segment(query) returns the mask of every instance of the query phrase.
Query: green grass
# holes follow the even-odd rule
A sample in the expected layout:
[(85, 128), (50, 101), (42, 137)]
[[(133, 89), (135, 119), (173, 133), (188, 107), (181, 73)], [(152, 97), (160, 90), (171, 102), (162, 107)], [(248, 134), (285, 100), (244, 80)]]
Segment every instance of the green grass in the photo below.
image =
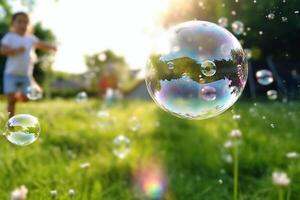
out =
[[(291, 161), (286, 158), (286, 153), (292, 151), (300, 152), (300, 127), (299, 120), (300, 103), (258, 103), (254, 107), (252, 103), (240, 102), (233, 107), (235, 113), (241, 114), (242, 118), (238, 123), (232, 120), (232, 109), (221, 115), (212, 119), (197, 121), (192, 121), (176, 118), (161, 110), (153, 102), (124, 102), (109, 108), (114, 124), (105, 130), (98, 127), (100, 119), (95, 116), (101, 105), (94, 100), (84, 104), (79, 104), (73, 101), (55, 100), (56, 101), (32, 102), (18, 105), (17, 112), (32, 114), (40, 119), (42, 130), (40, 137), (34, 144), (26, 147), (19, 147), (11, 144), (2, 137), (0, 141), (0, 200), (8, 199), (12, 190), (24, 184), (29, 189), (28, 200), (43, 200), (52, 199), (49, 192), (54, 189), (58, 191), (57, 200), (71, 199), (68, 195), (69, 188), (75, 189), (76, 194), (72, 199), (81, 200), (126, 200), (143, 199), (136, 194), (133, 175), (142, 163), (155, 160), (164, 168), (168, 182), (168, 188), (163, 199), (168, 200), (223, 200), (232, 199), (232, 164), (225, 162), (223, 157), (231, 153), (222, 146), (228, 138), (231, 130), (238, 128), (242, 131), (243, 135), (239, 151), (239, 184), (240, 200), (272, 200), (277, 199), (277, 190), (272, 184), (271, 176), (273, 171), (278, 169), (286, 171), (292, 180), (292, 187), (291, 200), (300, 199), (300, 164), (298, 160)], [(127, 135), (132, 141), (131, 153), (123, 160), (117, 159), (112, 153), (112, 139), (119, 134)], [(131, 132), (128, 128), (128, 119), (133, 115), (137, 116), (140, 121), (142, 127), (138, 133)], [(89, 162), (91, 166), (87, 169), (81, 169), (79, 164)], [(275, 128), (271, 128), (270, 123), (275, 124)], [(5, 110), (5, 103), (0, 106)], [(156, 126), (158, 120), (161, 126)], [(224, 183), (219, 183), (220, 178)]]

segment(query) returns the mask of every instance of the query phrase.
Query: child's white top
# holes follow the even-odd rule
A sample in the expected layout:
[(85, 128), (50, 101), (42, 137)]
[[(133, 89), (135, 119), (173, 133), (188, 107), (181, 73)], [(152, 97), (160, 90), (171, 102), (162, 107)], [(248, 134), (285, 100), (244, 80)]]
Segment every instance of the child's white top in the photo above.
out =
[(4, 36), (1, 41), (1, 44), (7, 46), (11, 48), (16, 48), (23, 47), (26, 49), (23, 53), (12, 56), (8, 56), (7, 59), (4, 73), (7, 74), (15, 75), (30, 76), (33, 74), (33, 70), (34, 64), (37, 60), (37, 55), (36, 57), (34, 46), (39, 40), (36, 36), (32, 35), (26, 36), (22, 36), (12, 32), (7, 32)]

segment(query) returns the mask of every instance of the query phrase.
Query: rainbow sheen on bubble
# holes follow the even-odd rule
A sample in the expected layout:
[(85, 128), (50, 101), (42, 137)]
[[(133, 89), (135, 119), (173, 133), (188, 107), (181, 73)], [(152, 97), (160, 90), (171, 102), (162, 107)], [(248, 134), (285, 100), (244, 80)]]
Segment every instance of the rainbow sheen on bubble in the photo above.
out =
[[(241, 94), (245, 86), (248, 74), (247, 60), (244, 52), (238, 40), (227, 30), (213, 23), (202, 21), (192, 21), (180, 24), (172, 28), (167, 32), (156, 46), (154, 45), (153, 51), (149, 59), (146, 70), (146, 82), (149, 93), (156, 103), (164, 110), (178, 117), (190, 119), (204, 119), (216, 116), (222, 113), (234, 104)], [(168, 66), (170, 62), (173, 64), (171, 71)]]
[(7, 123), (5, 132), (4, 134), (8, 141), (16, 145), (23, 146), (25, 146), (31, 144), (36, 141), (40, 134), (40, 126), (39, 122), (37, 118), (31, 115), (27, 114), (19, 114), (10, 118)]
[(152, 163), (146, 163), (148, 164), (144, 166), (139, 169), (138, 170), (135, 174), (136, 185), (140, 195), (144, 200), (144, 198), (149, 199), (162, 199), (166, 191), (167, 185), (166, 177), (164, 172), (159, 165)]

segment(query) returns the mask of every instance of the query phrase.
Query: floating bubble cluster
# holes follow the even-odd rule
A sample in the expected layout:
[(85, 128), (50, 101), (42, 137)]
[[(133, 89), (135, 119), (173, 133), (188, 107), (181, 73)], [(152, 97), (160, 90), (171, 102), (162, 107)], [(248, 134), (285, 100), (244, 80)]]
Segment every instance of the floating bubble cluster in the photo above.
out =
[[(242, 92), (246, 83), (248, 71), (246, 56), (238, 40), (227, 30), (213, 23), (202, 21), (193, 21), (180, 24), (170, 29), (158, 46), (155, 46), (149, 60), (146, 70), (146, 82), (149, 93), (154, 100), (160, 107), (174, 115), (179, 117), (191, 119), (203, 119), (213, 117), (227, 110), (238, 99)], [(173, 63), (170, 71), (169, 63)]]
[(16, 115), (9, 119), (6, 126), (6, 130), (4, 134), (9, 142), (10, 142), (17, 145), (24, 146), (31, 144), (36, 141), (39, 136), (40, 132), (40, 126), (39, 122), (37, 118), (31, 115), (27, 114), (18, 114), (20, 115)]
[(264, 69), (262, 70), (260, 70), (256, 72), (256, 76), (258, 83), (265, 86), (270, 84), (273, 83), (274, 79), (273, 78), (272, 72), (268, 70)]

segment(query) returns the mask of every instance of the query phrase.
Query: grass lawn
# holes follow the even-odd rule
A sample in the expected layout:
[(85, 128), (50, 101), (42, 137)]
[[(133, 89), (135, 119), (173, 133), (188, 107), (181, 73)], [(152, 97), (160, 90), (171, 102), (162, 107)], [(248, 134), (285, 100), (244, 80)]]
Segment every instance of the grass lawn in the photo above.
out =
[[(101, 120), (96, 116), (101, 104), (93, 100), (82, 104), (69, 100), (55, 100), (53, 101), (32, 102), (18, 105), (18, 112), (32, 114), (40, 119), (42, 130), (40, 137), (34, 144), (24, 147), (20, 147), (10, 144), (3, 136), (0, 141), (0, 200), (9, 199), (11, 191), (24, 184), (29, 190), (28, 200), (44, 200), (51, 199), (50, 190), (57, 190), (58, 194), (56, 199), (97, 200), (123, 200), (146, 199), (139, 196), (135, 186), (133, 176), (138, 169), (147, 162), (161, 166), (165, 170), (168, 186), (163, 199), (168, 200), (223, 200), (232, 199), (232, 163), (230, 163), (230, 150), (224, 148), (223, 144), (228, 140), (230, 131), (234, 129), (240, 129), (243, 134), (239, 152), (240, 176), (240, 199), (247, 200), (277, 200), (277, 191), (272, 182), (272, 172), (276, 170), (282, 170), (288, 173), (292, 183), (288, 189), (291, 195), (290, 200), (300, 199), (300, 160), (290, 160), (286, 158), (286, 153), (293, 151), (300, 152), (300, 103), (293, 102), (285, 104), (277, 102), (259, 103), (255, 106), (248, 102), (239, 102), (233, 107), (234, 112), (241, 115), (241, 121), (233, 121), (232, 116), (232, 109), (215, 118), (201, 121), (191, 121), (176, 118), (161, 110), (153, 102), (124, 102), (108, 109), (113, 120), (112, 126), (101, 128)], [(114, 156), (112, 152), (113, 148), (112, 141), (114, 137), (121, 134), (126, 135), (131, 139), (131, 151), (125, 159), (121, 160)], [(128, 127), (128, 119), (134, 115), (140, 120), (141, 128), (138, 132), (131, 132)], [(72, 199), (68, 195), (68, 191), (71, 187), (76, 193)], [(81, 163), (90, 163), (90, 167), (85, 169), (80, 168)], [(0, 105), (4, 112), (5, 106), (3, 101)]]

